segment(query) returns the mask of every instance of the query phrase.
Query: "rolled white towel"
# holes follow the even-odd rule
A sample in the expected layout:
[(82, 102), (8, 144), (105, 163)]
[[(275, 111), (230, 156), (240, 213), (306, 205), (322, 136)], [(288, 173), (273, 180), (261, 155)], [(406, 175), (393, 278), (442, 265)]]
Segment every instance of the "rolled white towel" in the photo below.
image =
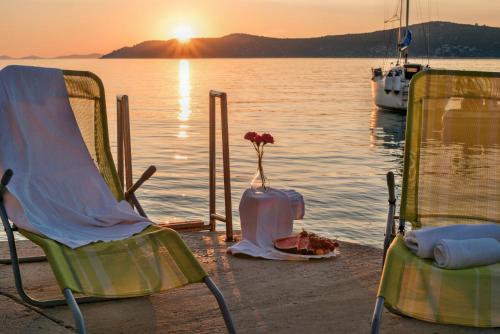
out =
[(483, 238), (492, 238), (500, 241), (500, 224), (480, 224), (474, 225), (459, 224), (442, 227), (430, 228), (426, 228), (418, 230), (413, 230), (406, 233), (405, 238), (405, 244), (413, 253), (422, 258), (433, 258), (434, 254), (434, 249), (437, 242), (442, 239), (459, 240)]
[(438, 241), (434, 249), (435, 265), (442, 268), (451, 269), (459, 269), (494, 264), (500, 261), (500, 242), (492, 238), (480, 238), (478, 239), (457, 240), (443, 239)]

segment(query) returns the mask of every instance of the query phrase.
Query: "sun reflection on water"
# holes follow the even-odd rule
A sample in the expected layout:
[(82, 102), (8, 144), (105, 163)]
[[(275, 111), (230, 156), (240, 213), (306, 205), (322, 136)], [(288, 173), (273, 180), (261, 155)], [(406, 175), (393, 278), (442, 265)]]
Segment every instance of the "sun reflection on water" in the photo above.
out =
[(192, 111), (191, 110), (191, 98), (190, 94), (191, 90), (190, 77), (190, 65), (188, 60), (180, 60), (179, 63), (179, 99), (180, 111), (178, 115), (178, 119), (183, 122), (189, 121)]
[(177, 137), (180, 138), (188, 138), (189, 136), (187, 131), (183, 130), (182, 130), (178, 132)]
[(177, 154), (175, 154), (174, 157), (175, 160), (187, 160), (188, 158), (188, 157), (183, 155)]
[[(177, 138), (183, 140), (189, 137), (188, 129), (191, 127), (186, 123), (190, 120), (192, 112), (191, 107), (191, 94), (190, 71), (190, 65), (189, 61), (184, 59), (179, 61), (178, 66), (178, 74), (179, 112), (176, 118), (180, 121), (179, 128), (177, 135)], [(184, 155), (181, 148), (174, 156), (174, 160), (188, 160), (188, 156)]]

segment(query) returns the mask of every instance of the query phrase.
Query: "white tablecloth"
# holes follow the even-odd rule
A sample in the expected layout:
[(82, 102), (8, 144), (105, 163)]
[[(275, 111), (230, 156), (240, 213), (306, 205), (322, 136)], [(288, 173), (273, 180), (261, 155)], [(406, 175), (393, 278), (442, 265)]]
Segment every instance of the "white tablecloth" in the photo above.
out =
[(243, 254), (270, 259), (285, 260), (303, 260), (304, 257), (291, 254), (285, 254), (276, 250), (273, 244), (273, 240), (290, 235), (293, 231), (293, 220), (302, 219), (304, 215), (305, 209), (303, 197), (297, 192), (293, 190), (286, 190), (270, 189), (267, 193), (255, 192), (248, 188), (244, 193), (240, 202), (239, 208), (242, 234), (243, 240), (236, 244), (228, 248), (228, 253), (235, 254)]

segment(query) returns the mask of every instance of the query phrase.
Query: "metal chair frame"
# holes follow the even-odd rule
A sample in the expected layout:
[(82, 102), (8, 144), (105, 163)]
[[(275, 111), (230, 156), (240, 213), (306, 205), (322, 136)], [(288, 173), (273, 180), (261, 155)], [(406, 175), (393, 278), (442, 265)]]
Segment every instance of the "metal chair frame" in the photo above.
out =
[[(37, 300), (29, 296), (24, 289), (20, 267), (20, 263), (26, 263), (46, 261), (48, 259), (44, 256), (26, 257), (18, 257), (14, 234), (17, 229), (16, 225), (11, 225), (7, 212), (4, 205), (3, 195), (9, 182), (13, 175), (12, 170), (7, 170), (2, 177), (0, 184), (0, 217), (8, 240), (10, 259), (4, 258), (0, 259), (0, 264), (8, 265), (12, 265), (13, 272), (16, 290), (23, 301), (28, 304), (37, 307), (43, 308), (67, 305), (70, 309), (74, 319), (76, 328), (78, 333), (83, 334), (87, 333), (84, 318), (79, 306), (79, 304), (90, 303), (113, 300), (117, 298), (81, 297), (76, 298), (70, 288), (63, 288), (64, 299)], [(118, 128), (118, 171), (121, 183), (126, 186), (125, 197), (136, 209), (140, 215), (147, 217), (143, 209), (135, 195), (135, 191), (147, 180), (154, 174), (156, 170), (155, 166), (150, 166), (136, 182), (132, 185), (132, 167), (131, 160), (130, 127), (128, 111), (128, 97), (124, 95), (117, 96)], [(229, 309), (222, 293), (210, 277), (206, 276), (203, 280), (216, 299), (227, 329), (229, 333), (237, 333)], [(126, 184), (124, 184), (124, 175), (126, 179)], [(123, 162), (125, 162), (125, 168), (123, 168)]]
[[(382, 267), (383, 267), (388, 249), (396, 235), (396, 220), (399, 220), (398, 230), (397, 233), (404, 235), (405, 229), (405, 221), (397, 216), (395, 215), (396, 209), (395, 184), (394, 176), (393, 172), (388, 172), (386, 176), (389, 196), (388, 201), (389, 204), (388, 209), (387, 220), (385, 234), (383, 248), (383, 256)], [(384, 297), (378, 296), (376, 302), (371, 323), (371, 334), (378, 334), (379, 332), (385, 301)]]
[[(405, 220), (396, 215), (396, 202), (394, 180), (394, 174), (390, 171), (387, 175), (387, 181), (389, 196), (389, 204), (383, 249), (383, 257), (382, 265), (383, 267), (388, 249), (393, 240), (396, 236), (396, 234), (404, 235), (405, 231)], [(385, 300), (384, 297), (379, 296), (376, 301), (374, 311), (372, 316), (371, 329), (371, 334), (378, 334), (379, 332)], [(475, 75), (480, 74), (486, 77), (494, 77), (498, 78), (498, 73), (476, 72), (464, 72), (458, 71), (464, 75)], [(451, 73), (456, 73), (457, 71), (439, 70), (431, 70), (436, 72)], [(498, 97), (489, 96), (486, 98), (497, 101)], [(391, 312), (402, 315), (396, 310), (388, 308)], [(460, 97), (458, 96), (442, 96), (447, 98), (456, 97)], [(418, 76), (424, 75), (425, 72), (419, 72)], [(399, 221), (396, 232), (396, 220)], [(414, 83), (416, 76), (412, 80)], [(467, 95), (461, 95), (462, 98)], [(473, 97), (469, 96), (468, 98), (477, 98)], [(410, 105), (408, 110), (410, 111)]]

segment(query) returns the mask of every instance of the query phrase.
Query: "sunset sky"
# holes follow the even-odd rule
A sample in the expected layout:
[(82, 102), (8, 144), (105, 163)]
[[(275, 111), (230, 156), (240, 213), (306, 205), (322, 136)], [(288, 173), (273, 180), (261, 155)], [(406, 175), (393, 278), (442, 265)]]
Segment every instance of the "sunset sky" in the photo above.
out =
[[(173, 38), (178, 26), (189, 26), (195, 37), (216, 37), (231, 33), (238, 32), (277, 37), (306, 37), (380, 30), (384, 28), (383, 19), (392, 15), (399, 0), (195, 0), (0, 0), (0, 11), (2, 15), (0, 22), (0, 54), (17, 57), (30, 55), (51, 56), (92, 53), (106, 53), (123, 46), (128, 46), (147, 40)], [(500, 0), (419, 0), (415, 2), (412, 22), (438, 20), (494, 26), (500, 26)], [(430, 13), (427, 6), (430, 2), (431, 8)]]

